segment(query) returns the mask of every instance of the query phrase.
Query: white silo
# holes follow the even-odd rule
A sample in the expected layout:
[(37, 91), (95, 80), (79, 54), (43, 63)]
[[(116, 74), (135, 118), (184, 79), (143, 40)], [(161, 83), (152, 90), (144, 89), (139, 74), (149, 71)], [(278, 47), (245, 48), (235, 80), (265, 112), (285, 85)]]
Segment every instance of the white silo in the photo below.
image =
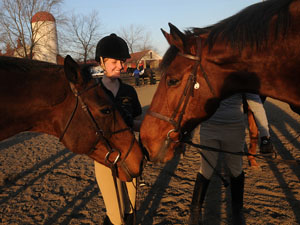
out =
[(58, 47), (57, 33), (56, 26), (55, 18), (48, 12), (43, 11), (36, 13), (32, 18), (32, 23), (33, 37), (35, 44), (33, 51), (33, 59), (50, 62), (53, 63), (57, 63)]

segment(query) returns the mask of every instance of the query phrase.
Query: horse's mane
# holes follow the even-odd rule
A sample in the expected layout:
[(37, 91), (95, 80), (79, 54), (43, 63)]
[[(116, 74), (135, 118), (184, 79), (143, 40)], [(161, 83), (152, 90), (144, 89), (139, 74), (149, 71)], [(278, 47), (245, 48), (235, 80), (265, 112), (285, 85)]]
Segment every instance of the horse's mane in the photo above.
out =
[(168, 67), (174, 59), (176, 56), (179, 50), (174, 46), (172, 44), (164, 55), (161, 63), (160, 64), (160, 68), (159, 68), (162, 73), (164, 73), (164, 72)]
[[(25, 73), (30, 71), (33, 69), (40, 70), (44, 70), (44, 69), (57, 71), (63, 70), (63, 65), (59, 65), (47, 62), (29, 59), (23, 58), (10, 57), (4, 56), (0, 56), (0, 69), (7, 70), (7, 71), (11, 70), (25, 72)], [(92, 79), (91, 73), (90, 72), (90, 68), (95, 65), (93, 64), (80, 64), (80, 69), (83, 76), (84, 82), (88, 83), (87, 82)]]
[(276, 26), (274, 35), (275, 39), (279, 34), (285, 34), (290, 23), (289, 5), (295, 0), (270, 0), (254, 4), (244, 9), (238, 13), (211, 26), (204, 28), (193, 28), (185, 32), (188, 35), (199, 35), (205, 33), (209, 33), (206, 43), (209, 44), (210, 50), (219, 37), (223, 40), (231, 44), (232, 47), (240, 49), (240, 50), (248, 44), (252, 47), (256, 47), (258, 49), (268, 42), (267, 40), (269, 32), (270, 22), (273, 17), (277, 16)]
[[(202, 34), (208, 34), (208, 37), (206, 41), (210, 49), (211, 49), (219, 37), (223, 40), (231, 44), (232, 47), (241, 50), (248, 44), (253, 48), (260, 49), (263, 45), (267, 43), (270, 22), (273, 17), (277, 15), (276, 27), (274, 37), (276, 38), (280, 33), (284, 35), (290, 24), (290, 18), (289, 5), (295, 0), (269, 0), (251, 5), (236, 14), (213, 25), (202, 28), (191, 28), (185, 31), (186, 38), (198, 36)], [(165, 54), (160, 65), (160, 70), (163, 72), (175, 58), (179, 50), (174, 46), (170, 46), (170, 47)]]
[(30, 70), (33, 68), (41, 69), (44, 68), (62, 68), (62, 66), (60, 65), (55, 64), (41, 61), (28, 59), (24, 58), (9, 57), (5, 56), (0, 56), (0, 68), (8, 70), (14, 69), (12, 70), (20, 70), (25, 72)]

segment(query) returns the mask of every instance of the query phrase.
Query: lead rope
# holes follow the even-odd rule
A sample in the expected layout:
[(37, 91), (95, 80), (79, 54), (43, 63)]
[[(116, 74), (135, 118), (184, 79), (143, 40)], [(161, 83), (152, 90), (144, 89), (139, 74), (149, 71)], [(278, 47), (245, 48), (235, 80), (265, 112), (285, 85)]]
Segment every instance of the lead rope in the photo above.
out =
[(211, 163), (200, 150), (199, 152), (200, 154), (208, 164), (213, 170), (220, 179), (222, 180), (224, 187), (228, 187), (229, 185), (229, 183), (221, 174)]
[(124, 216), (122, 212), (121, 206), (120, 190), (118, 186), (117, 177), (117, 172), (114, 164), (112, 164), (111, 168), (114, 184), (117, 197), (119, 211), (121, 222), (121, 223), (125, 225)]
[[(187, 144), (196, 148), (197, 148), (210, 151), (221, 152), (235, 154), (241, 155), (239, 154), (244, 152), (233, 153), (233, 152), (224, 151), (220, 149), (215, 148), (207, 146), (196, 144), (191, 141), (183, 141), (183, 143)], [(228, 187), (229, 185), (229, 183), (222, 175), (212, 164), (205, 156), (201, 151), (198, 151), (198, 152), (212, 169), (215, 173), (221, 180), (223, 183), (224, 187)]]
[[(270, 161), (280, 163), (284, 163), (288, 165), (300, 165), (300, 160), (290, 160), (278, 159), (275, 150), (273, 153), (267, 154), (252, 154), (248, 152), (231, 152), (220, 149), (215, 148), (203, 145), (193, 143), (192, 141), (183, 141), (183, 143), (187, 144), (196, 148), (205, 150), (209, 151), (220, 152), (224, 153), (229, 154), (244, 156), (252, 156), (266, 161)], [(209, 165), (216, 173), (220, 178), (223, 182), (224, 186), (226, 187), (228, 186), (228, 182), (225, 179), (212, 165), (209, 161), (200, 150), (199, 152), (200, 154)], [(269, 156), (272, 156), (272, 158), (269, 158)]]
[[(133, 213), (133, 224), (135, 225), (136, 223), (136, 205), (137, 204), (133, 205), (129, 196), (129, 195), (126, 183), (124, 181), (124, 189), (126, 193), (127, 197), (128, 195), (128, 199), (130, 206), (130, 207)], [(133, 179), (132, 182), (131, 182), (136, 191), (136, 195), (135, 197), (137, 200), (137, 177), (136, 179), (136, 183), (135, 185)]]
[[(124, 222), (125, 217), (125, 214), (123, 214), (122, 209), (120, 190), (117, 179), (117, 174), (115, 166), (111, 166), (111, 167), (114, 183), (115, 188), (117, 196), (118, 205), (120, 217), (121, 219), (121, 223), (125, 225), (125, 220)], [(133, 213), (134, 219), (133, 224), (135, 224), (136, 220), (136, 208), (131, 201), (126, 184), (126, 182), (122, 182), (121, 180), (121, 189), (123, 189), (128, 198), (129, 203)], [(135, 185), (133, 180), (132, 183), (132, 184), (135, 189), (137, 194), (137, 179)], [(126, 206), (124, 202), (124, 204), (124, 209)]]

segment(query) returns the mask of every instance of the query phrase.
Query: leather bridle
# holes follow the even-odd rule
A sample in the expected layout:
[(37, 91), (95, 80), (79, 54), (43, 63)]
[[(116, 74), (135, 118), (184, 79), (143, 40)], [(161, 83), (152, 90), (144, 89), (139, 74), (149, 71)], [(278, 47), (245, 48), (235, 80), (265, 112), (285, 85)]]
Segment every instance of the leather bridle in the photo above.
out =
[[(107, 152), (105, 158), (105, 162), (115, 173), (117, 176), (117, 168), (119, 163), (128, 178), (133, 178), (125, 162), (126, 159), (132, 149), (135, 139), (133, 134), (133, 137), (129, 148), (122, 160), (120, 161), (121, 157), (121, 153), (119, 149), (112, 148), (107, 136), (110, 137), (115, 134), (123, 132), (127, 130), (132, 130), (128, 127), (115, 131), (110, 132), (108, 133), (103, 131), (97, 122), (95, 118), (91, 112), (87, 104), (82, 99), (81, 95), (90, 90), (98, 86), (100, 84), (96, 83), (80, 92), (78, 91), (73, 83), (70, 83), (71, 90), (76, 98), (75, 106), (63, 131), (58, 141), (62, 141), (63, 138), (68, 129), (78, 107), (78, 103), (80, 103), (81, 107), (87, 116), (93, 127), (94, 128), (96, 137), (97, 137), (95, 142), (91, 148), (86, 154), (89, 155), (96, 150), (96, 146), (100, 140), (106, 146)], [(113, 153), (117, 153), (117, 155), (113, 161), (110, 160), (110, 155)]]
[[(197, 83), (197, 75), (198, 67), (200, 67), (202, 73), (212, 93), (215, 95), (215, 93), (208, 79), (206, 72), (205, 72), (201, 63), (201, 40), (199, 37), (197, 40), (197, 46), (196, 55), (186, 54), (178, 51), (178, 55), (182, 56), (188, 59), (195, 61), (195, 63), (190, 74), (183, 92), (175, 109), (170, 117), (149, 110), (147, 113), (152, 116), (161, 120), (163, 120), (173, 125), (175, 129), (172, 129), (168, 132), (163, 144), (159, 152), (156, 157), (152, 161), (162, 160), (164, 158), (168, 148), (171, 142), (176, 143), (180, 142), (182, 137), (181, 130), (181, 124), (189, 99), (194, 96), (194, 89), (199, 89), (199, 83)], [(173, 132), (179, 133), (179, 137), (176, 141), (170, 137)], [(198, 84), (198, 87), (194, 86)], [(179, 119), (176, 121), (176, 117)], [(179, 111), (181, 107), (181, 111)]]

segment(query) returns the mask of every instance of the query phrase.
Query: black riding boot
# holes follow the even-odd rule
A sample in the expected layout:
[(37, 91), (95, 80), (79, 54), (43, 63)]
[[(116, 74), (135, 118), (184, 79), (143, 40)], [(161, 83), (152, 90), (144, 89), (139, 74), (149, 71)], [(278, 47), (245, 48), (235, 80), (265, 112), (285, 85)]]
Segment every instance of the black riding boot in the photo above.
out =
[(106, 216), (103, 222), (103, 225), (113, 225), (113, 222), (112, 224), (108, 216), (106, 214)]
[(136, 213), (132, 213), (128, 214), (125, 214), (125, 219), (124, 217), (125, 221), (125, 225), (135, 225), (136, 224), (135, 219), (136, 221), (135, 214)]
[(245, 223), (244, 220), (242, 211), (243, 207), (243, 203), (244, 185), (244, 178), (245, 180), (244, 172), (243, 172), (237, 177), (231, 177), (231, 186), (232, 206), (232, 220), (234, 225), (240, 225)]
[(205, 197), (206, 193), (210, 180), (206, 179), (202, 174), (198, 173), (197, 172), (197, 176), (194, 188), (191, 205), (190, 210), (190, 212), (189, 225), (196, 225), (200, 224), (202, 217), (201, 212), (202, 214), (201, 210)]
[[(125, 225), (135, 225), (135, 214), (133, 213), (129, 213), (131, 214), (125, 214), (125, 219), (124, 217), (125, 223)], [(113, 225), (113, 224), (110, 220), (108, 216), (106, 215), (105, 219), (104, 220), (103, 225)]]

